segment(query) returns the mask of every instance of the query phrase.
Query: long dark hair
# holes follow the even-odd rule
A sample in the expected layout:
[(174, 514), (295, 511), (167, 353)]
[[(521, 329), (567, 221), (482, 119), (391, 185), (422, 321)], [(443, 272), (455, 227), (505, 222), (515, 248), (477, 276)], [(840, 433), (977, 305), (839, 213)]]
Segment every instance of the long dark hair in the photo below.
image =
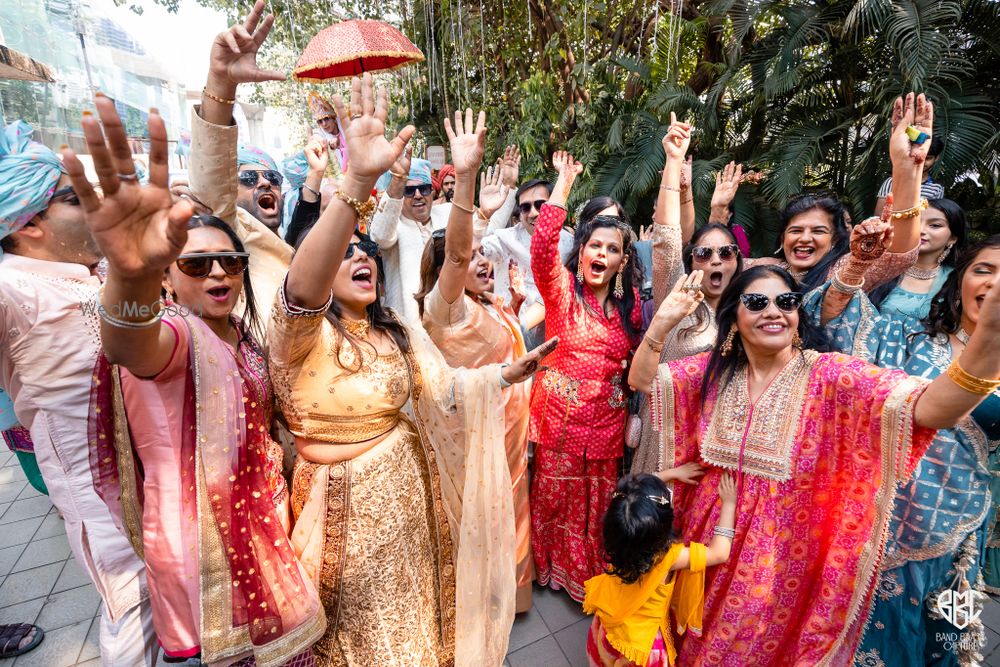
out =
[[(790, 291), (803, 291), (788, 271), (775, 265), (755, 265), (735, 276), (721, 296), (716, 314), (718, 333), (702, 382), (702, 401), (704, 405), (710, 386), (724, 384), (730, 380), (738, 368), (748, 361), (738, 330), (732, 341), (731, 353), (723, 357), (721, 350), (731, 330), (737, 326), (737, 314), (741, 296), (753, 282), (761, 278), (776, 277), (782, 280), (788, 287)], [(829, 342), (824, 329), (817, 325), (800, 310), (797, 330), (802, 343), (802, 348), (824, 352), (830, 349)]]
[(617, 484), (615, 493), (605, 515), (603, 527), (604, 559), (609, 566), (609, 573), (618, 577), (626, 584), (634, 583), (653, 568), (676, 540), (673, 530), (673, 512), (671, 503), (662, 504), (649, 497), (669, 499), (670, 495), (665, 483), (659, 477), (648, 474), (630, 474), (623, 477)]
[(820, 210), (830, 215), (832, 219), (832, 230), (831, 249), (800, 279), (802, 291), (808, 291), (826, 282), (827, 274), (834, 263), (850, 250), (850, 234), (845, 217), (846, 209), (835, 195), (827, 193), (801, 195), (791, 200), (781, 213), (781, 228), (779, 234), (779, 247), (776, 255), (787, 262), (783, 248), (783, 243), (785, 231), (795, 217), (810, 210)]
[[(391, 337), (401, 352), (408, 353), (410, 349), (408, 335), (404, 326), (391, 310), (382, 305), (382, 294), (384, 290), (384, 271), (380, 253), (375, 259), (377, 269), (376, 292), (376, 299), (366, 307), (367, 318), (372, 329), (383, 331)], [(348, 368), (342, 364), (339, 353), (336, 357), (337, 363), (343, 368), (353, 373), (359, 371), (363, 365), (363, 354), (357, 339), (347, 331), (339, 319), (342, 313), (339, 303), (334, 297), (325, 316), (341, 336), (347, 341), (354, 351), (356, 362), (356, 366)], [(370, 236), (356, 229), (352, 234), (363, 241), (371, 241)], [(371, 345), (365, 341), (365, 345)]]
[[(710, 222), (697, 229), (692, 236), (689, 242), (684, 248), (682, 256), (685, 273), (690, 274), (693, 267), (693, 249), (698, 246), (702, 238), (712, 231), (718, 231), (726, 235), (730, 244), (736, 245), (738, 249), (739, 245), (735, 236), (729, 226), (720, 223)], [(684, 336), (703, 331), (712, 315), (708, 304), (703, 300), (694, 312), (695, 322), (690, 326), (680, 330), (679, 335)], [(734, 277), (743, 271), (743, 254), (737, 249), (737, 264)]]
[(937, 336), (957, 333), (961, 326), (962, 305), (961, 300), (962, 283), (965, 275), (970, 266), (975, 263), (979, 254), (986, 249), (1000, 248), (1000, 234), (994, 234), (964, 251), (957, 260), (955, 268), (938, 292), (933, 298), (928, 316), (924, 319), (925, 332), (932, 336)]
[(446, 239), (442, 229), (434, 232), (424, 248), (420, 265), (420, 288), (413, 296), (417, 303), (420, 316), (422, 317), (424, 312), (424, 303), (427, 296), (432, 290), (438, 279), (445, 260)]
[[(944, 259), (941, 265), (954, 268), (958, 257), (965, 248), (968, 232), (965, 211), (955, 202), (948, 199), (933, 199), (928, 201), (929, 206), (941, 212), (944, 216), (950, 231), (955, 238), (954, 246)], [(868, 297), (874, 305), (879, 306), (900, 283), (903, 276), (898, 276), (868, 293)]]
[[(631, 227), (626, 213), (619, 203), (610, 197), (594, 197), (581, 209), (574, 232), (573, 246), (565, 265), (573, 276), (577, 274), (580, 253), (596, 229), (609, 228), (618, 230), (623, 237), (622, 261), (627, 262), (622, 270), (623, 296), (620, 300), (613, 293), (613, 281), (617, 279), (612, 277), (608, 298), (619, 315), (626, 332), (631, 339), (638, 338), (639, 330), (633, 322), (631, 317), (636, 301), (634, 287), (643, 284), (643, 266), (634, 247), (634, 233)], [(585, 300), (582, 281), (574, 280), (574, 291), (577, 301), (589, 310), (593, 310)], [(618, 207), (619, 216), (599, 215), (600, 211), (612, 206)]]
[[(240, 320), (239, 334), (241, 341), (249, 338), (258, 344), (262, 344), (265, 339), (262, 320), (257, 309), (250, 273), (249, 267), (243, 272), (242, 283), (245, 306), (244, 314)], [(208, 215), (196, 215), (191, 217), (187, 224), (187, 229), (206, 228), (216, 229), (224, 233), (232, 244), (235, 252), (247, 252), (244, 245), (236, 234), (226, 223), (216, 216)]]

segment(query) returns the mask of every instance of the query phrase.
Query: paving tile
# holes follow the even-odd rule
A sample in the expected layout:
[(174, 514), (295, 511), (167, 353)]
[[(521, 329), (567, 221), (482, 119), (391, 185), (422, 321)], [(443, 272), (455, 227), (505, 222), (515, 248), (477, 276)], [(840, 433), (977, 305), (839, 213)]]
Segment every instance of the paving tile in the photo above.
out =
[(0, 483), (0, 503), (6, 503), (14, 501), (24, 489), (28, 485), (27, 482), (19, 481), (4, 483)]
[(0, 624), (29, 623), (34, 623), (45, 601), (44, 597), (21, 603), (8, 606), (0, 607)]
[(102, 667), (101, 661), (99, 657), (87, 660), (83, 662), (78, 662), (75, 667)]
[(78, 659), (78, 665), (86, 663), (94, 659), (99, 659), (100, 655), (99, 635), (100, 633), (100, 617), (99, 615), (94, 618)]
[(26, 544), (34, 538), (38, 529), (43, 523), (44, 517), (39, 516), (18, 521), (4, 525), (0, 533), (4, 545), (22, 545)]
[(52, 507), (51, 502), (47, 496), (40, 496), (14, 501), (0, 519), (0, 525), (2, 525), (29, 518), (46, 515)]
[(550, 632), (555, 633), (585, 617), (582, 610), (582, 605), (576, 602), (563, 591), (555, 591), (551, 589), (535, 586), (533, 593), (533, 605), (538, 610)]
[(11, 572), (16, 572), (53, 563), (64, 563), (70, 556), (70, 551), (66, 535), (60, 535), (51, 538), (31, 540)]
[(47, 538), (66, 534), (65, 523), (53, 506), (51, 511), (43, 518), (40, 526), (34, 538), (35, 540)]
[(36, 623), (47, 630), (56, 629), (81, 622), (85, 620), (92, 620), (97, 613), (101, 602), (101, 598), (94, 587), (90, 584), (73, 589), (52, 594), (48, 597), (37, 619)]
[(986, 659), (986, 664), (992, 666), (1000, 665), (1000, 634), (987, 627), (986, 631), (987, 639), (987, 644), (982, 653)]
[(983, 612), (981, 618), (986, 627), (996, 632), (1000, 633), (1000, 603), (992, 599), (985, 601)]
[(75, 559), (71, 557), (66, 562), (65, 566), (52, 589), (52, 593), (56, 593), (75, 588), (92, 583), (90, 578), (86, 571), (81, 568)]
[(19, 603), (33, 599), (48, 596), (63, 567), (63, 563), (54, 563), (44, 566), (8, 575), (0, 586), (0, 607)]
[(558, 632), (554, 635), (557, 642), (572, 667), (588, 667), (588, 661), (586, 650), (587, 639), (593, 618), (588, 617), (582, 619)]
[(43, 496), (46, 495), (39, 491), (33, 486), (29, 483), (25, 483), (24, 487), (18, 496), (18, 499)]
[(547, 636), (542, 639), (520, 649), (508, 654), (507, 659), (511, 667), (571, 667), (555, 639), (551, 636)]
[(14, 567), (27, 545), (25, 544), (18, 544), (6, 548), (0, 549), (0, 576), (6, 576)]
[(533, 607), (532, 609), (524, 613), (516, 615), (510, 636), (508, 649), (508, 653), (512, 653), (550, 634), (548, 629), (537, 609)]
[(0, 468), (0, 484), (9, 484), (15, 482), (25, 483), (27, 480), (20, 465), (11, 465)]
[(76, 664), (77, 660), (91, 624), (92, 618), (83, 622), (50, 631), (46, 630), (45, 638), (37, 648), (30, 652), (16, 658), (16, 667), (71, 667)]

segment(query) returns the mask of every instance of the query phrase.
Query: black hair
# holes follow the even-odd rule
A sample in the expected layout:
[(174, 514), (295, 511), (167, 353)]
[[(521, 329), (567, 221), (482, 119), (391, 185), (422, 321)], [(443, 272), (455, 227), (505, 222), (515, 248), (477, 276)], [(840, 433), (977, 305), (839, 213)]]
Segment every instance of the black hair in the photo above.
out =
[(12, 235), (9, 235), (0, 239), (0, 250), (6, 253), (9, 253), (14, 251), (16, 247), (16, 241)]
[(781, 213), (781, 228), (778, 235), (779, 245), (776, 255), (787, 262), (783, 248), (783, 243), (785, 231), (795, 217), (812, 210), (820, 210), (830, 215), (832, 219), (832, 236), (830, 249), (820, 260), (801, 277), (800, 281), (803, 291), (808, 291), (826, 282), (829, 270), (838, 259), (850, 251), (850, 232), (845, 219), (846, 209), (833, 193), (802, 194), (791, 200)]
[(923, 321), (926, 333), (935, 336), (957, 333), (961, 326), (961, 317), (962, 311), (961, 296), (962, 282), (969, 267), (976, 262), (978, 256), (983, 250), (1000, 248), (1000, 234), (994, 234), (964, 251), (959, 258), (953, 271), (937, 294), (933, 298), (928, 316)]
[[(261, 316), (258, 312), (248, 265), (248, 269), (243, 272), (242, 281), (245, 309), (240, 322), (241, 331), (239, 331), (242, 340), (250, 339), (260, 346), (266, 338)], [(231, 242), (236, 252), (247, 252), (246, 248), (231, 227), (218, 217), (210, 215), (193, 215), (187, 223), (187, 229), (210, 228), (223, 232)]]
[[(954, 246), (948, 253), (942, 262), (942, 266), (955, 267), (956, 259), (963, 251), (967, 242), (968, 230), (965, 212), (957, 203), (949, 199), (933, 199), (928, 201), (929, 206), (943, 213), (952, 235), (956, 237)], [(868, 293), (868, 297), (874, 305), (879, 306), (898, 285), (902, 281), (902, 276), (898, 276)]]
[[(731, 352), (723, 357), (721, 350), (731, 330), (737, 326), (737, 314), (741, 296), (753, 282), (761, 278), (776, 277), (782, 280), (792, 292), (803, 291), (788, 271), (775, 265), (756, 265), (736, 275), (721, 295), (716, 314), (716, 320), (718, 331), (716, 342), (712, 350), (702, 381), (702, 402), (704, 406), (710, 387), (721, 386), (730, 380), (737, 369), (748, 361), (738, 330), (731, 343)], [(800, 310), (799, 315), (798, 333), (802, 343), (802, 348), (825, 352), (830, 350), (829, 341), (824, 329), (814, 323), (812, 319)]]
[[(693, 266), (693, 249), (698, 246), (701, 239), (712, 231), (718, 231), (726, 235), (730, 239), (730, 243), (737, 246), (737, 264), (734, 277), (743, 271), (743, 258), (736, 238), (729, 225), (716, 222), (710, 222), (697, 229), (693, 234), (689, 242), (684, 248), (682, 255), (685, 273), (690, 274)], [(708, 321), (712, 316), (708, 304), (703, 300), (694, 311), (695, 323), (679, 331), (679, 335), (684, 336), (703, 331)]]
[(928, 151), (928, 157), (935, 157), (940, 156), (946, 146), (943, 140), (936, 136), (933, 136)]
[[(376, 299), (365, 308), (371, 328), (382, 331), (391, 337), (400, 351), (407, 354), (411, 349), (406, 329), (390, 308), (386, 308), (382, 302), (382, 293), (384, 289), (384, 268), (380, 253), (375, 259), (377, 269), (376, 292)], [(337, 364), (352, 373), (359, 371), (363, 366), (363, 355), (357, 340), (346, 329), (340, 321), (341, 309), (335, 297), (324, 316), (351, 346), (355, 354), (356, 366), (348, 368), (342, 365), (339, 353), (337, 357)], [(364, 241), (372, 241), (370, 236), (355, 228), (353, 235)], [(300, 243), (304, 236), (300, 235)], [(367, 345), (371, 345), (367, 341), (363, 341)], [(341, 262), (346, 261), (342, 257)]]
[[(620, 300), (614, 294), (613, 289), (616, 278), (612, 278), (608, 298), (618, 313), (626, 332), (630, 338), (636, 339), (640, 332), (632, 320), (632, 312), (636, 302), (635, 287), (643, 284), (643, 266), (634, 246), (634, 234), (625, 211), (617, 201), (609, 197), (595, 197), (584, 206), (578, 218), (574, 232), (573, 247), (564, 265), (575, 278), (579, 265), (580, 253), (596, 229), (609, 228), (618, 230), (623, 237), (622, 261), (626, 262), (622, 270), (623, 296)], [(580, 280), (574, 280), (574, 291), (577, 301), (587, 309), (593, 311), (584, 298), (584, 285)], [(618, 207), (619, 216), (598, 215), (599, 212), (612, 206)]]
[(531, 179), (519, 186), (516, 192), (515, 199), (516, 204), (520, 204), (520, 197), (526, 192), (537, 187), (541, 186), (545, 187), (549, 195), (551, 195), (554, 188), (554, 184), (548, 181), (541, 179)]
[(420, 264), (420, 277), (421, 281), (419, 289), (413, 296), (418, 306), (419, 315), (423, 317), (425, 299), (436, 284), (445, 261), (446, 239), (443, 229), (432, 233), (430, 240), (425, 245)]
[(628, 584), (634, 583), (655, 566), (676, 540), (673, 530), (673, 504), (654, 501), (650, 496), (669, 500), (670, 495), (666, 485), (658, 476), (647, 474), (629, 474), (620, 479), (606, 513), (603, 526), (604, 560), (608, 565), (608, 572)]

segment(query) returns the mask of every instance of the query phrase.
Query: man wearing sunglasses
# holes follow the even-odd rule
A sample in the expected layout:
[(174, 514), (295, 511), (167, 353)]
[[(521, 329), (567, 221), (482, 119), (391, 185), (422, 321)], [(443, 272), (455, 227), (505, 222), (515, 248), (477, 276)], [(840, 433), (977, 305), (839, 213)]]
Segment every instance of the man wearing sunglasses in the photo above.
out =
[(282, 192), (283, 176), (274, 160), (265, 152), (254, 146), (242, 145), (237, 149), (238, 187), (236, 204), (248, 212), (277, 234), (283, 220), (284, 196)]
[[(157, 649), (149, 605), (145, 601), (145, 568), (95, 489), (90, 467), (88, 429), (92, 372), (100, 350), (99, 323), (96, 312), (85, 308), (96, 300), (101, 281), (93, 272), (102, 257), (86, 226), (80, 202), (57, 156), (51, 150), (30, 140), (31, 126), (15, 121), (0, 136), (0, 305), (0, 384), (10, 395), (18, 421), (29, 431), (36, 462), (51, 499), (64, 519), (68, 542), (77, 564), (87, 572), (103, 600), (100, 633), (100, 649), (104, 665), (155, 665)], [(123, 162), (123, 178), (137, 182), (132, 161)]]

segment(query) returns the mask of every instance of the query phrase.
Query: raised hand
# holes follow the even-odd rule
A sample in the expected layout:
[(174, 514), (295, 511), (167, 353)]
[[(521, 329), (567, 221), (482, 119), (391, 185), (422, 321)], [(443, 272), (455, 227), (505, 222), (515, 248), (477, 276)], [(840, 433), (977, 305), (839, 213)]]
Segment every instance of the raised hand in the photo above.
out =
[(509, 195), (510, 189), (507, 185), (502, 184), (502, 165), (498, 163), (482, 172), (480, 176), (480, 193), (479, 197), (480, 207), (484, 215), (490, 217), (503, 205)]
[(92, 115), (85, 115), (81, 123), (104, 197), (99, 196), (88, 181), (82, 164), (71, 149), (63, 149), (65, 167), (85, 213), (85, 221), (109, 263), (109, 271), (123, 278), (147, 277), (161, 273), (180, 253), (187, 239), (187, 223), (193, 212), (191, 202), (181, 199), (174, 205), (168, 186), (167, 134), (164, 123), (156, 109), (150, 109), (148, 124), (150, 143), (149, 185), (140, 186), (135, 174), (133, 159), (124, 128), (111, 100), (100, 94), (94, 100), (101, 124)]
[(507, 146), (500, 161), (500, 174), (502, 183), (509, 189), (515, 189), (518, 184), (521, 155), (518, 147), (512, 144)]
[(381, 174), (388, 170), (399, 158), (416, 129), (411, 125), (407, 125), (390, 141), (385, 138), (385, 123), (388, 113), (388, 96), (384, 87), (376, 93), (371, 74), (366, 72), (362, 79), (352, 78), (349, 109), (339, 94), (333, 97), (333, 104), (342, 128), (351, 162), (346, 179), (367, 182), (369, 191)]
[[(897, 98), (894, 104), (892, 115), (892, 129), (889, 146), (890, 157), (894, 165), (899, 165), (909, 160), (918, 165), (922, 164), (926, 158), (929, 150), (933, 133), (933, 103), (927, 100), (923, 94), (915, 95), (911, 92), (903, 98)], [(921, 144), (912, 143), (906, 131), (910, 125), (927, 135), (926, 140)]]
[[(286, 75), (277, 71), (260, 69), (256, 61), (258, 51), (272, 28), (274, 21), (274, 16), (270, 14), (261, 19), (265, 6), (264, 0), (258, 0), (243, 24), (237, 24), (217, 35), (211, 46), (208, 91), (219, 96), (231, 94), (231, 90), (241, 83), (258, 82), (273, 80), (284, 80)], [(225, 89), (213, 90), (213, 83), (219, 84)]]
[(851, 231), (850, 242), (851, 254), (857, 259), (863, 262), (873, 262), (882, 256), (891, 245), (893, 236), (893, 225), (889, 222), (877, 217), (870, 217), (855, 226)]
[(683, 275), (678, 279), (673, 288), (660, 305), (655, 317), (670, 324), (671, 328), (693, 312), (704, 299), (704, 294), (701, 289), (704, 271), (696, 270), (687, 276)]
[(583, 171), (583, 165), (574, 159), (572, 155), (565, 151), (558, 151), (553, 154), (553, 165), (558, 174), (557, 181), (548, 203), (564, 205), (568, 199), (574, 181)]
[(469, 107), (465, 112), (465, 119), (463, 124), (462, 113), (459, 109), (455, 111), (454, 129), (448, 118), (444, 120), (445, 129), (450, 143), (452, 160), (457, 176), (473, 174), (480, 168), (485, 150), (486, 124), (486, 118), (485, 111), (480, 111), (475, 126), (473, 126), (473, 110)]
[(724, 209), (728, 211), (728, 207), (735, 197), (742, 180), (742, 165), (739, 165), (734, 162), (730, 162), (716, 175), (716, 183), (711, 202), (711, 208), (716, 209)]
[(325, 141), (313, 135), (308, 142), (304, 151), (310, 171), (324, 173), (327, 167), (329, 159), (329, 153), (327, 149)]
[(681, 166), (680, 177), (680, 181), (679, 186), (682, 192), (690, 189), (692, 182), (692, 165), (693, 157), (689, 155)]
[(640, 224), (639, 231), (639, 241), (653, 241), (652, 229), (652, 225), (641, 226)]
[(510, 259), (508, 265), (508, 277), (509, 291), (511, 295), (511, 307), (514, 313), (518, 313), (526, 298), (526, 294), (524, 284), (524, 276), (517, 263), (514, 259)]
[(535, 348), (501, 370), (501, 374), (505, 381), (512, 384), (525, 381), (536, 372), (542, 359), (555, 350), (558, 343), (558, 337), (553, 337)]
[(671, 111), (671, 123), (669, 128), (662, 140), (662, 144), (668, 160), (676, 160), (683, 161), (687, 152), (690, 142), (690, 138), (693, 127), (691, 124), (678, 122), (675, 113)]

